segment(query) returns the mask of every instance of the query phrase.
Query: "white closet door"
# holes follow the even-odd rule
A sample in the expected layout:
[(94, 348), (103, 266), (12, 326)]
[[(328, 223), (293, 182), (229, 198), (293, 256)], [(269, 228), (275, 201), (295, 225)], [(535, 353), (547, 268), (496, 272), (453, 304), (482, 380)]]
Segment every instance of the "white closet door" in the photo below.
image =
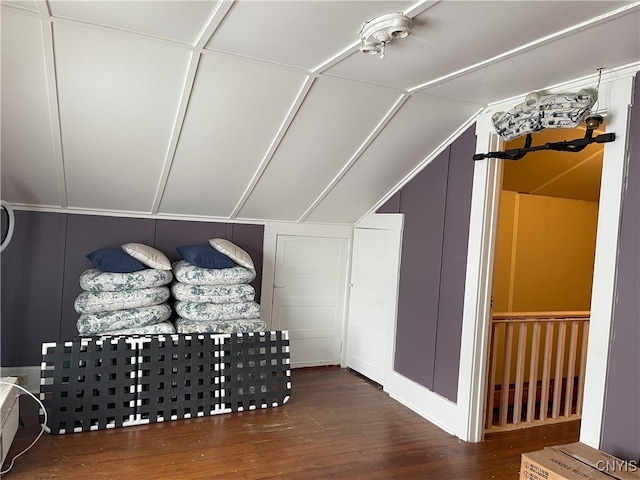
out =
[(347, 238), (333, 238), (278, 235), (276, 241), (275, 279), (273, 293), (272, 324), (274, 329), (289, 331), (291, 358), (291, 364), (293, 368), (299, 367), (340, 364), (340, 354), (344, 323), (347, 262), (349, 242)]
[(350, 288), (346, 358), (346, 365), (382, 385), (385, 383), (385, 372), (391, 370), (395, 328), (401, 240), (402, 216), (394, 215), (383, 219), (391, 222), (389, 229), (371, 228), (356, 228), (354, 234), (353, 257)]

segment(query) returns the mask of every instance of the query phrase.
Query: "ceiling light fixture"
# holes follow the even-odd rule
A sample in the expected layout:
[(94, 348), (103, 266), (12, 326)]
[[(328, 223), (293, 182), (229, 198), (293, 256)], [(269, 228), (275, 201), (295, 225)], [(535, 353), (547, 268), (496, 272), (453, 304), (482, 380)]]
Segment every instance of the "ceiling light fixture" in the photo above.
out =
[(398, 12), (380, 16), (362, 24), (358, 34), (362, 42), (360, 49), (363, 53), (372, 54), (379, 54), (381, 59), (384, 58), (385, 48), (386, 43), (399, 38), (404, 38), (411, 33), (412, 21), (413, 20)]

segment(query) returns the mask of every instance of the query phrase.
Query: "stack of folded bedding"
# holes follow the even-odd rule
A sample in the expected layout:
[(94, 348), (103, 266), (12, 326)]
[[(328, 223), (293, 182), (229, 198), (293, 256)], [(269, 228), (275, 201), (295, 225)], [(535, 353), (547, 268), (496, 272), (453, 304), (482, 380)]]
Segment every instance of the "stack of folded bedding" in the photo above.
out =
[(138, 243), (127, 243), (120, 249), (100, 249), (86, 255), (95, 267), (83, 272), (80, 277), (80, 285), (84, 291), (75, 299), (74, 308), (80, 315), (76, 325), (81, 336), (150, 334), (163, 333), (175, 333), (175, 328), (170, 319), (172, 311), (168, 303), (170, 292), (168, 286), (173, 278), (170, 262), (166, 256), (154, 248)]
[(173, 271), (176, 281), (171, 288), (173, 296), (176, 300), (174, 308), (178, 316), (175, 322), (177, 333), (240, 333), (264, 331), (267, 325), (260, 318), (260, 306), (255, 300), (255, 288), (249, 284), (256, 276), (255, 267), (250, 257), (246, 252), (227, 240), (217, 238), (209, 241), (210, 246), (194, 245), (182, 246), (177, 249), (184, 259), (173, 264)]

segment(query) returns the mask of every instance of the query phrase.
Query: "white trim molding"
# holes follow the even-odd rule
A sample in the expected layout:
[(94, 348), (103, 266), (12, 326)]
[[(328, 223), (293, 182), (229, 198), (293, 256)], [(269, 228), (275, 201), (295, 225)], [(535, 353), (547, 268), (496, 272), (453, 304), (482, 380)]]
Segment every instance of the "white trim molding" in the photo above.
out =
[(606, 393), (609, 354), (616, 289), (617, 264), (622, 203), (626, 172), (631, 97), (633, 92), (633, 78), (617, 84), (617, 94), (628, 93), (628, 104), (607, 106), (607, 130), (616, 133), (616, 141), (605, 144), (598, 218), (591, 306), (591, 313), (585, 381), (585, 389), (580, 436), (580, 441), (598, 449), (601, 443)]
[(378, 213), (374, 214), (370, 214), (366, 216), (355, 225), (355, 228), (357, 228), (387, 230), (403, 230), (404, 214), (398, 213)]
[[(635, 75), (640, 69), (640, 62), (619, 69), (605, 72), (599, 90), (599, 111), (606, 112), (608, 132), (616, 133), (616, 141), (605, 144), (599, 211), (591, 312), (591, 323), (588, 350), (584, 400), (580, 440), (596, 448), (600, 447), (606, 392), (607, 370), (615, 290), (615, 284), (622, 197), (629, 132), (629, 116)], [(456, 415), (460, 422), (452, 432), (465, 441), (481, 441), (484, 433), (483, 414), (485, 400), (487, 351), (490, 322), (490, 300), (498, 200), (501, 183), (501, 160), (486, 159), (477, 162), (474, 173), (463, 319), (461, 352)], [(516, 105), (524, 100), (524, 96), (491, 105), (479, 116), (476, 125), (478, 154), (498, 149), (500, 141), (491, 124), (490, 118), (493, 112)], [(586, 86), (595, 86), (598, 74), (545, 89), (550, 93), (577, 90)]]
[[(471, 208), (464, 301), (457, 402), (459, 413), (458, 436), (465, 441), (478, 442), (482, 440), (484, 428), (485, 383), (488, 351), (491, 316), (491, 301), (494, 253), (497, 233), (499, 200), (502, 182), (502, 164), (495, 159), (486, 159), (476, 162), (474, 170), (472, 204)], [(497, 137), (486, 132), (477, 134), (477, 147), (497, 147)]]
[(409, 408), (440, 428), (448, 433), (458, 436), (460, 436), (457, 422), (458, 408), (456, 404), (419, 384), (392, 370), (385, 378), (385, 383), (384, 390), (394, 399)]

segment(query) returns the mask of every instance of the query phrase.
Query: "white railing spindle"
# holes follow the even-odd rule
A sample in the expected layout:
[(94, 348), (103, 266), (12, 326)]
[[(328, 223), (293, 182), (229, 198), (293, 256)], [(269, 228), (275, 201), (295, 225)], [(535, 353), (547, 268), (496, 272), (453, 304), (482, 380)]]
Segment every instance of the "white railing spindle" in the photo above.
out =
[[(581, 415), (584, 392), (585, 365), (589, 328), (589, 312), (511, 312), (493, 314), (487, 395), (486, 428), (508, 429), (546, 422), (554, 422), (577, 418)], [(517, 328), (517, 347), (514, 351), (514, 337)], [(497, 411), (497, 425), (494, 425), (494, 415)], [(497, 400), (496, 394), (499, 387), (500, 392)]]
[(576, 321), (571, 321), (571, 327), (569, 345), (569, 349), (566, 380), (564, 417), (569, 417), (572, 413), (574, 389), (575, 369), (577, 354), (577, 346), (579, 323)]
[(530, 369), (528, 389), (527, 408), (526, 420), (529, 424), (535, 419), (535, 409), (537, 393), (537, 387), (538, 369), (540, 346), (540, 342), (541, 322), (537, 321), (533, 325), (530, 360)]
[(513, 323), (508, 323), (506, 327), (505, 340), (504, 347), (503, 376), (501, 388), (501, 395), (499, 415), (499, 425), (503, 427), (507, 425), (507, 420), (509, 403), (511, 363), (513, 339)]
[(517, 352), (517, 357), (514, 400), (513, 417), (513, 424), (516, 425), (520, 423), (523, 396), (524, 380), (524, 375), (526, 355), (527, 323), (521, 322), (519, 326), (519, 336)]

